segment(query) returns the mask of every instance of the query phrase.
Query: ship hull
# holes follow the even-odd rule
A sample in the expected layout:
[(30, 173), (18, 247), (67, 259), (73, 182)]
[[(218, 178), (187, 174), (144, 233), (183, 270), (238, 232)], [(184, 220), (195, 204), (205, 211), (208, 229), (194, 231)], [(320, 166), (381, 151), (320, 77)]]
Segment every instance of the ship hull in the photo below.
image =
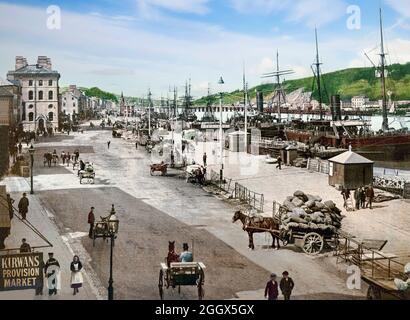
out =
[(406, 134), (398, 135), (381, 135), (369, 137), (357, 138), (344, 138), (339, 139), (306, 131), (292, 131), (294, 130), (286, 132), (287, 139), (291, 141), (297, 141), (305, 143), (319, 143), (325, 146), (348, 148), (351, 144), (353, 151), (354, 151), (377, 163), (391, 163), (388, 167), (400, 167), (407, 166), (410, 161), (410, 135)]

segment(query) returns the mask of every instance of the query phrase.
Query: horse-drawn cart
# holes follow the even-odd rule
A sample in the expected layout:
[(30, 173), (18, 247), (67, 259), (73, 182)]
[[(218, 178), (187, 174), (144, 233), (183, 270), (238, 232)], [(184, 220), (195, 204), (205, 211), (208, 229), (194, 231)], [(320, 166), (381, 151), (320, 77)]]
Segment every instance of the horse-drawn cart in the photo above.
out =
[(162, 163), (160, 164), (152, 164), (150, 167), (150, 173), (151, 177), (155, 172), (161, 172), (164, 177), (167, 173), (168, 169), (168, 164)]
[(87, 180), (88, 183), (94, 184), (95, 176), (95, 172), (93, 167), (92, 164), (88, 163), (85, 166), (85, 170), (81, 170), (79, 173), (79, 177), (80, 183), (81, 185), (84, 179)]
[(171, 263), (169, 268), (166, 263), (161, 263), (161, 268), (159, 274), (159, 281), (158, 285), (159, 289), (159, 294), (162, 301), (164, 298), (164, 286), (166, 289), (179, 287), (178, 288), (179, 295), (181, 292), (181, 286), (196, 286), (198, 291), (198, 299), (202, 300), (204, 296), (204, 290), (203, 288), (205, 280), (205, 272), (204, 272), (206, 268), (204, 264), (200, 262), (191, 262), (187, 263)]

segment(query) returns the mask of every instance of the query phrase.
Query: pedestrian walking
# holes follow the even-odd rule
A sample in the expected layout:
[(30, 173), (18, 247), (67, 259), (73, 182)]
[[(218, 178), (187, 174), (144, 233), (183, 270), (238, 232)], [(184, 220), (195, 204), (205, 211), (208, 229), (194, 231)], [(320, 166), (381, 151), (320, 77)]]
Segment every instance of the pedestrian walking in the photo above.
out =
[(26, 220), (26, 216), (28, 212), (29, 202), (28, 198), (26, 193), (23, 193), (23, 195), (19, 202), (18, 206), (19, 212), (22, 216), (22, 219), (25, 220)]
[(69, 152), (68, 152), (66, 156), (66, 159), (67, 167), (69, 167), (71, 159), (71, 156)]
[(73, 290), (73, 295), (75, 295), (79, 292), (79, 288), (82, 287), (83, 281), (82, 271), (81, 271), (83, 267), (81, 262), (78, 256), (76, 254), (73, 258), (73, 260), (70, 265), (71, 275), (71, 279), (70, 284), (71, 282), (71, 287)]
[(283, 277), (280, 282), (280, 288), (285, 300), (290, 300), (291, 295), (294, 287), (294, 283), (292, 279), (292, 278), (289, 277), (289, 274), (286, 270), (282, 275)]
[(360, 188), (357, 188), (354, 193), (354, 197), (356, 210), (360, 210), (360, 200), (361, 202), (360, 193)]
[(175, 158), (173, 150), (171, 150), (170, 159), (171, 157), (171, 167), (174, 168), (175, 166)]
[(343, 189), (341, 193), (343, 197), (344, 203), (344, 208), (347, 209), (348, 209), (347, 202), (348, 198), (349, 200), (351, 195), (350, 192), (351, 191), (347, 189)]
[(21, 142), (19, 142), (18, 149), (19, 154), (23, 153), (22, 152), (22, 146)]
[(94, 209), (96, 208), (92, 207), (88, 215), (88, 224), (90, 225), (89, 232), (89, 238), (91, 238), (92, 240), (94, 227), (95, 222)]
[(63, 151), (62, 150), (61, 157), (63, 165), (65, 164), (66, 156), (65, 152)]
[(75, 155), (75, 162), (78, 162), (80, 154), (78, 149), (74, 151), (76, 152), (74, 153)]
[(48, 253), (49, 258), (46, 262), (44, 269), (47, 280), (47, 286), (49, 293), (50, 296), (54, 294), (55, 296), (57, 293), (59, 289), (60, 291), (61, 285), (60, 265), (58, 261), (58, 260), (55, 259), (53, 253)]
[(7, 198), (8, 208), (10, 220), (13, 219), (14, 215), (14, 210), (13, 205), (15, 202), (15, 201), (11, 196), (10, 194), (7, 194)]
[(110, 148), (111, 141), (109, 141), (107, 142), (108, 148), (109, 150)]
[(375, 194), (374, 190), (372, 186), (369, 186), (366, 191), (367, 202), (366, 207), (366, 208), (370, 207), (370, 209), (372, 209), (372, 205), (375, 195)]
[(31, 246), (27, 243), (25, 238), (23, 238), (22, 241), (22, 243), (20, 247), (20, 253), (30, 253), (31, 251)]
[(361, 188), (360, 195), (360, 201), (362, 209), (365, 209), (366, 207), (366, 192), (364, 188)]
[(282, 170), (282, 158), (279, 156), (277, 159), (277, 161), (278, 165), (276, 167), (277, 169)]
[(135, 143), (135, 148), (138, 149), (138, 142)]
[(206, 168), (207, 165), (207, 155), (205, 152), (203, 155), (203, 163)]
[(278, 296), (278, 284), (276, 280), (277, 277), (276, 274), (272, 273), (269, 281), (266, 286), (265, 291), (265, 298), (267, 298), (269, 300), (277, 300)]

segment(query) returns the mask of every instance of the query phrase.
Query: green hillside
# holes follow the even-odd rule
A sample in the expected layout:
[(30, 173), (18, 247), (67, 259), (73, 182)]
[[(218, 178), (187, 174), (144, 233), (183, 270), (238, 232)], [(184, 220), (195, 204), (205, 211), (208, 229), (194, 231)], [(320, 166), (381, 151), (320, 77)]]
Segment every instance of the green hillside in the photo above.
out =
[[(380, 79), (375, 78), (375, 68), (352, 68), (328, 73), (323, 75), (323, 79), (325, 86), (324, 102), (329, 103), (328, 99), (331, 95), (340, 94), (342, 99), (351, 99), (351, 97), (358, 95), (364, 95), (368, 97), (372, 100), (377, 100), (381, 99), (381, 90)], [(387, 89), (393, 93), (392, 100), (410, 100), (410, 63), (406, 64), (395, 64), (388, 67), (389, 75), (387, 82)], [(284, 86), (287, 94), (303, 87), (305, 91), (312, 91), (313, 77), (300, 79), (284, 81)], [(238, 90), (224, 95), (224, 103), (235, 103), (239, 101), (243, 101), (243, 91)], [(272, 84), (263, 84), (250, 89), (249, 92), (251, 99), (255, 99), (255, 89), (264, 92), (264, 96), (272, 93), (274, 88)], [(207, 96), (195, 101), (195, 105), (202, 105), (207, 103)], [(318, 100), (318, 94), (316, 86), (312, 96)], [(216, 95), (209, 98), (213, 104), (218, 98)]]
[(112, 93), (106, 92), (96, 87), (95, 87), (87, 89), (88, 88), (82, 88), (83, 91), (84, 89), (84, 94), (89, 97), (95, 97), (106, 100), (110, 100), (116, 102), (118, 102), (118, 99), (116, 95)]

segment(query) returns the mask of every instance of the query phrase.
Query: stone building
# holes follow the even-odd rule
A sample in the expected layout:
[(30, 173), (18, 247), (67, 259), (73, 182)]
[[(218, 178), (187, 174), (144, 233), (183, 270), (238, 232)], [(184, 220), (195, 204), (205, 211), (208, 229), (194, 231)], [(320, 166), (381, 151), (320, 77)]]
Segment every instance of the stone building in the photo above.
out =
[(77, 88), (76, 85), (70, 85), (67, 91), (62, 94), (62, 111), (65, 115), (70, 117), (70, 119), (74, 121), (74, 116), (81, 117), (87, 108), (87, 98), (82, 91)]
[(59, 101), (59, 84), (60, 74), (56, 71), (52, 69), (52, 64), (50, 58), (43, 56), (39, 56), (36, 64), (30, 65), (24, 57), (18, 56), (16, 59), (15, 70), (7, 73), (7, 79), (12, 82), (18, 81), (21, 87), (22, 99), (22, 103), (21, 120), (24, 130), (29, 131), (45, 130), (50, 127), (58, 129), (58, 117), (60, 108)]

